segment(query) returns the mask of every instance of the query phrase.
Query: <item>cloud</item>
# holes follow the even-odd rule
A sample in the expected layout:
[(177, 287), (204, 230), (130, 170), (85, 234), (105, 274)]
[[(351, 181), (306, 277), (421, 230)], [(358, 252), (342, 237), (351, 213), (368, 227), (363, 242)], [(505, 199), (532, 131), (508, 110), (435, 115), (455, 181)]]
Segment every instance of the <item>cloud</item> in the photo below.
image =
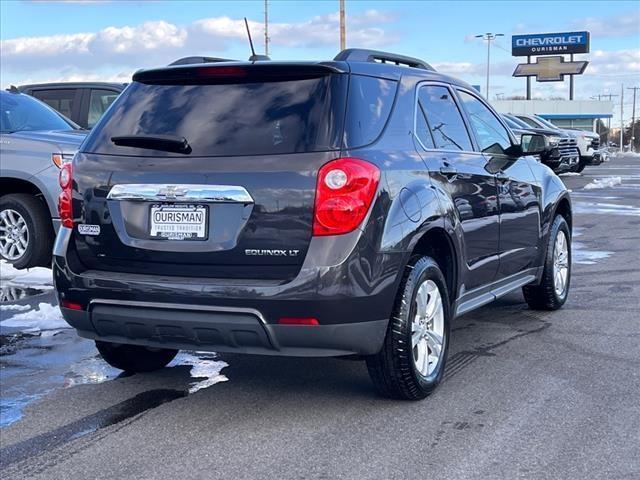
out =
[[(76, 68), (79, 72), (88, 70), (95, 71), (106, 66), (122, 69), (126, 67), (131, 69), (169, 63), (179, 57), (200, 54), (219, 56), (233, 43), (246, 43), (246, 32), (243, 20), (223, 16), (197, 20), (186, 26), (181, 26), (165, 21), (150, 21), (134, 26), (108, 27), (99, 31), (35, 37), (21, 37), (0, 41), (2, 70), (13, 74), (26, 75), (48, 69)], [(272, 46), (315, 48), (337, 47), (339, 18), (337, 12), (296, 23), (271, 23), (269, 33)], [(376, 10), (369, 10), (363, 13), (348, 16), (348, 43), (368, 48), (386, 46), (398, 41), (397, 35), (382, 27), (396, 19), (393, 13)], [(260, 45), (263, 32), (263, 23), (249, 21), (255, 45)]]
[(640, 74), (640, 48), (638, 49), (627, 49), (611, 51), (599, 50), (593, 51), (589, 56), (590, 62), (584, 75), (610, 75), (617, 76), (629, 74)]
[(593, 37), (616, 37), (637, 36), (640, 34), (640, 9), (624, 12), (614, 16), (604, 17), (589, 17), (575, 20), (570, 23), (571, 28), (589, 31)]
[[(445, 74), (459, 77), (470, 76), (481, 76), (486, 75), (486, 63), (456, 62), (436, 62), (431, 65), (438, 71)], [(505, 75), (510, 76), (513, 72), (518, 61), (514, 60), (510, 60), (491, 63), (491, 75)]]

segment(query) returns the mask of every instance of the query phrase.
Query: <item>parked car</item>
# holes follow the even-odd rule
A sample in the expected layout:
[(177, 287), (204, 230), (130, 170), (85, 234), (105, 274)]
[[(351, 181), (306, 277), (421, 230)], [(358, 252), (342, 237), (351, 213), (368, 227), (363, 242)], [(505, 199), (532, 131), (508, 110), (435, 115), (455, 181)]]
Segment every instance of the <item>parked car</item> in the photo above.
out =
[(579, 164), (571, 170), (577, 172), (582, 172), (587, 165), (597, 165), (602, 163), (602, 155), (594, 155), (599, 149), (600, 141), (600, 137), (597, 133), (589, 131), (569, 129), (562, 129), (550, 122), (537, 115), (531, 115), (517, 114), (518, 118), (529, 125), (533, 128), (540, 128), (555, 129), (565, 133), (576, 139), (578, 149), (580, 156)]
[(444, 374), (453, 318), (520, 288), (532, 309), (560, 309), (568, 296), (571, 268), (571, 204), (568, 190), (555, 174), (532, 157), (545, 139), (533, 133), (516, 139), (501, 118), (470, 85), (437, 72), (421, 60), (383, 52), (349, 49), (327, 62), (249, 62), (192, 64), (140, 71), (89, 136), (74, 159), (61, 170), (61, 228), (54, 249), (54, 278), (63, 316), (83, 337), (92, 338), (105, 361), (130, 373), (162, 368), (182, 349), (297, 356), (364, 356), (374, 383), (384, 396), (418, 400), (432, 392)]
[(59, 193), (58, 176), (60, 167), (71, 158), (87, 134), (77, 125), (40, 101), (14, 91), (0, 91), (0, 156), (2, 160), (0, 175), (0, 256), (18, 268), (51, 265), (51, 253), (55, 232), (59, 226), (57, 203)]
[(95, 82), (64, 82), (60, 83), (50, 83), (25, 85), (17, 87), (20, 92), (33, 96), (46, 103), (85, 129), (91, 129), (111, 104), (124, 89), (127, 84), (117, 83)]
[(569, 171), (579, 164), (579, 154), (576, 140), (562, 131), (538, 128), (531, 128), (525, 123), (514, 116), (509, 114), (502, 114), (504, 120), (514, 133), (517, 136), (528, 133), (536, 133), (543, 136), (545, 142), (544, 151), (539, 157), (540, 161), (551, 168), (557, 173), (561, 173)]

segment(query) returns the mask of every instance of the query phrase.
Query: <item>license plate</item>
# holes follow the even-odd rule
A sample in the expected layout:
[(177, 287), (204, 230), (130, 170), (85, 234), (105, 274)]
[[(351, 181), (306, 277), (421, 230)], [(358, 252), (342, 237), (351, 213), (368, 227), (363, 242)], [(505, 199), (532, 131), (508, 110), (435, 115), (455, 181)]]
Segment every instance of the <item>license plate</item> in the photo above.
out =
[(172, 240), (206, 240), (207, 236), (208, 216), (208, 211), (206, 206), (200, 205), (179, 205), (173, 204), (169, 205), (162, 204), (151, 206), (149, 228), (149, 235), (154, 238)]

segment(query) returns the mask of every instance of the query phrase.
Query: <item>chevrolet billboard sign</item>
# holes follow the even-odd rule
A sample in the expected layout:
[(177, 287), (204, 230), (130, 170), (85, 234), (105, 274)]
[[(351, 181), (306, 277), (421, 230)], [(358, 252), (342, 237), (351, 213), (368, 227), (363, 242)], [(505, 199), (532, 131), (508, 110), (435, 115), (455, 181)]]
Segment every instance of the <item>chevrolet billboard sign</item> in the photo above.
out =
[(523, 35), (516, 35), (512, 36), (512, 56), (531, 56), (557, 54), (567, 54), (588, 53), (589, 49), (590, 37), (589, 32), (584, 31), (580, 32), (573, 32)]

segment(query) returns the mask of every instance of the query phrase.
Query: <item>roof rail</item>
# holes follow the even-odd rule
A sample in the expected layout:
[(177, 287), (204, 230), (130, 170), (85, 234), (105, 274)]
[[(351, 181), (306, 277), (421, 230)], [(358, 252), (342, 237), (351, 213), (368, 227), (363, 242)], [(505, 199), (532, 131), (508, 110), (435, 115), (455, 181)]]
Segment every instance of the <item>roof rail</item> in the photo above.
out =
[(352, 48), (354, 49), (346, 49), (340, 52), (334, 59), (335, 61), (358, 62), (364, 62), (387, 63), (421, 69), (435, 71), (429, 64), (419, 59), (392, 53), (374, 50), (360, 49)]
[(183, 57), (169, 64), (169, 66), (182, 65), (204, 63), (229, 62), (235, 61), (234, 60), (214, 57), (196, 56), (191, 56), (187, 57)]

